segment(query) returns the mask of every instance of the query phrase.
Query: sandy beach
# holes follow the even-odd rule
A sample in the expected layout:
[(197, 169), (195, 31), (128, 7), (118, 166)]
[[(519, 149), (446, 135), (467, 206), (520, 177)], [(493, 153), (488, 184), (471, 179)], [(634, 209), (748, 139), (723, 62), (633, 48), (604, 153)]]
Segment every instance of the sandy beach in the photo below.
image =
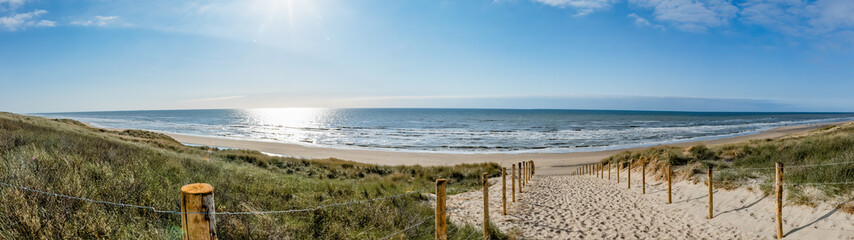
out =
[[(288, 156), (313, 159), (334, 158), (372, 164), (387, 165), (420, 165), (424, 166), (451, 165), (466, 163), (495, 162), (503, 165), (507, 165), (524, 160), (536, 160), (537, 172), (540, 176), (551, 175), (566, 175), (571, 173), (577, 165), (596, 162), (606, 157), (623, 151), (645, 149), (638, 148), (590, 152), (558, 153), (527, 153), (463, 154), (441, 153), (399, 152), (364, 150), (357, 150), (311, 147), (295, 144), (221, 138), (188, 135), (171, 133), (164, 133), (183, 143), (211, 146), (248, 149)], [(704, 141), (669, 144), (671, 146), (688, 146), (698, 144), (715, 145), (740, 142), (755, 139), (777, 138), (788, 135), (804, 133), (816, 128), (841, 123), (826, 123), (822, 124), (781, 127), (750, 135)]]
[[(511, 201), (509, 179), (507, 188), (508, 214), (502, 217), (500, 178), (490, 179), (490, 219), (505, 233), (514, 234), (522, 239), (776, 239), (773, 196), (765, 196), (759, 192), (743, 189), (731, 191), (719, 190), (714, 191), (714, 219), (708, 219), (708, 189), (705, 185), (685, 182), (673, 182), (673, 204), (667, 204), (666, 182), (650, 180), (654, 177), (648, 176), (646, 194), (641, 194), (639, 173), (633, 171), (632, 189), (627, 189), (625, 173), (621, 174), (621, 184), (616, 184), (616, 173), (613, 173), (611, 181), (588, 176), (534, 176), (517, 196), (516, 202)], [(854, 217), (827, 204), (812, 207), (784, 204), (783, 214), (785, 239), (854, 239)], [(448, 197), (448, 211), (452, 222), (468, 222), (482, 227), (483, 210), (482, 192), (474, 191)]]

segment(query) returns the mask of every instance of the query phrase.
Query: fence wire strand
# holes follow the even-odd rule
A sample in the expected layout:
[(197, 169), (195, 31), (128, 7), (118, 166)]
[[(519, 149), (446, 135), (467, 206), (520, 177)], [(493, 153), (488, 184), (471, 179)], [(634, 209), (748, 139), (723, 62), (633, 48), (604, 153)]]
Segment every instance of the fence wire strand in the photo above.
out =
[(26, 191), (47, 195), (56, 197), (76, 200), (93, 203), (103, 204), (115, 206), (124, 207), (143, 209), (149, 210), (158, 213), (169, 213), (172, 211), (164, 211), (158, 210), (153, 207), (136, 205), (130, 204), (109, 202), (105, 201), (96, 200), (83, 198), (66, 195), (42, 191), (21, 186), (13, 185), (1, 182), (0, 181), (0, 185), (1, 185)]
[[(4, 186), (41, 194), (57, 197), (95, 203), (123, 207), (136, 208), (149, 210), (156, 213), (173, 214), (207, 214), (204, 212), (185, 212), (177, 211), (159, 210), (154, 207), (112, 202), (96, 200), (48, 192), (1, 182), (0, 185)], [(422, 192), (408, 192), (400, 194), (378, 198), (354, 201), (339, 203), (322, 205), (311, 208), (274, 211), (241, 212), (215, 212), (214, 215), (239, 215), (262, 214), (276, 214), (285, 213), (308, 212), (330, 207), (334, 207), (364, 203), (388, 199), (401, 197), (414, 194), (419, 194)]]

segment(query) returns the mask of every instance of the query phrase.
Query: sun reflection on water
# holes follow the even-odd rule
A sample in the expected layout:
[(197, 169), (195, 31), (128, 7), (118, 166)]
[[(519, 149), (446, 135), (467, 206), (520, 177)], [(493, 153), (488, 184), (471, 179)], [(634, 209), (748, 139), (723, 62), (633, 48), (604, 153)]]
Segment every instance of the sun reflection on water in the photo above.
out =
[(328, 121), (333, 111), (332, 109), (320, 108), (265, 108), (263, 109), (247, 109), (245, 113), (250, 120), (262, 126), (271, 126), (293, 128), (311, 128), (324, 127)]

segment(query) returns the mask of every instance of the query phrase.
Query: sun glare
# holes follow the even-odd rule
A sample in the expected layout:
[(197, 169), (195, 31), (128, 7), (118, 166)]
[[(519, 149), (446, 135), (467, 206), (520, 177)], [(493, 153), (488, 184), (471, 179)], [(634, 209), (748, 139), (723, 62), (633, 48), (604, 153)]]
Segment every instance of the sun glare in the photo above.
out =
[(252, 109), (246, 110), (249, 118), (262, 125), (289, 127), (317, 127), (316, 125), (321, 124), (325, 117), (326, 119), (331, 111), (332, 110), (324, 108), (266, 108), (262, 109)]

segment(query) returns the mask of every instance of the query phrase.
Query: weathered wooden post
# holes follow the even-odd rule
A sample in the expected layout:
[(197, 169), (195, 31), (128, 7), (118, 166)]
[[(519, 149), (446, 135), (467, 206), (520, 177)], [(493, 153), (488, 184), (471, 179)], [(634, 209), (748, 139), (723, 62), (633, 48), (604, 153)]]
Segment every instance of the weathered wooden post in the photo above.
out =
[(527, 177), (527, 178), (529, 181), (532, 177), (533, 171), (533, 166), (531, 161), (528, 161), (526, 162), (528, 166)]
[(535, 173), (535, 168), (536, 170), (535, 165), (535, 164), (533, 160), (531, 160), (532, 170), (532, 177)]
[(630, 189), (631, 187), (631, 174), (632, 162), (630, 159), (628, 163), (627, 174), (627, 188)]
[(616, 163), (617, 167), (616, 172), (617, 182), (619, 185), (620, 181), (620, 172), (622, 167), (622, 163)]
[(516, 186), (515, 177), (516, 175), (515, 170), (516, 172), (515, 164), (512, 164), (511, 167), (511, 188), (512, 202), (515, 202), (516, 198), (515, 196), (516, 194)]
[(645, 169), (646, 161), (642, 162), (642, 194), (645, 194)]
[(608, 174), (608, 179), (610, 182), (611, 178), (611, 166), (612, 164), (609, 160), (607, 168)]
[(523, 185), (527, 185), (527, 178), (526, 174), (527, 170), (527, 163), (523, 162), (521, 162), (522, 166), (522, 177)]
[(447, 228), (446, 217), (446, 179), (436, 179), (436, 192), (437, 200), (436, 198), (435, 219), (435, 239), (440, 240), (447, 240), (447, 233), (446, 226)]
[(600, 163), (600, 179), (603, 179), (604, 181), (605, 171), (605, 167), (604, 165)]
[(781, 240), (784, 236), (782, 225), (782, 220), (783, 198), (783, 162), (777, 162), (776, 165), (775, 190), (776, 204), (776, 218), (777, 238)]
[(668, 204), (671, 204), (672, 202), (671, 182), (671, 180), (672, 170), (670, 165), (668, 165), (667, 168), (667, 172), (668, 190)]
[(505, 167), (503, 168), (502, 169), (502, 199), (503, 211), (503, 215), (506, 215), (507, 213), (506, 194), (506, 167)]
[(181, 216), (183, 240), (212, 240), (217, 239), (215, 214), (214, 195), (214, 187), (209, 184), (203, 183), (195, 183), (182, 186), (180, 198), (181, 202)]
[(708, 219), (712, 219), (713, 217), (713, 169), (712, 165), (708, 165), (708, 181), (709, 201), (709, 214)]
[(483, 195), (483, 217), (484, 215), (483, 224), (483, 231), (484, 239), (487, 240), (489, 239), (489, 230), (488, 232), (489, 224), (489, 215), (488, 196), (489, 188), (487, 174), (485, 171), (484, 173), (482, 173)]
[(517, 163), (519, 168), (518, 171), (518, 177), (517, 179), (519, 183), (518, 185), (519, 187), (519, 192), (521, 195), (522, 191), (522, 187), (523, 187), (521, 174), (522, 172), (522, 170), (521, 163)]

